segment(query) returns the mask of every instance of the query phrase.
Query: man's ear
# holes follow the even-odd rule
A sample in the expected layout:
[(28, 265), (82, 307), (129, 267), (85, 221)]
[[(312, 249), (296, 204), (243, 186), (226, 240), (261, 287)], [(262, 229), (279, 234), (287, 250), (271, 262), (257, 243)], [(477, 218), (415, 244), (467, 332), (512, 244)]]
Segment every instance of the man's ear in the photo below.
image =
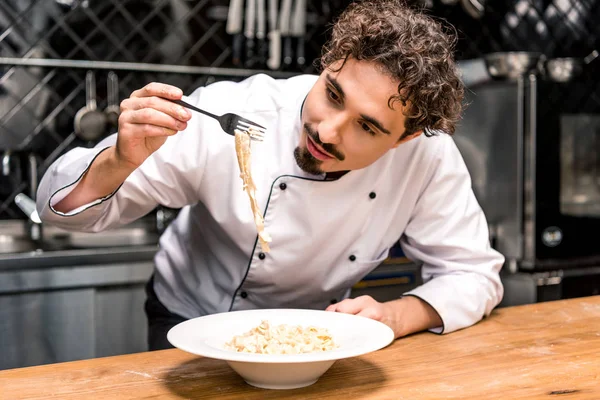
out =
[(393, 145), (393, 148), (395, 148), (399, 146), (401, 144), (409, 141), (419, 136), (423, 133), (423, 130), (420, 130), (408, 135), (404, 135), (404, 133), (399, 140)]

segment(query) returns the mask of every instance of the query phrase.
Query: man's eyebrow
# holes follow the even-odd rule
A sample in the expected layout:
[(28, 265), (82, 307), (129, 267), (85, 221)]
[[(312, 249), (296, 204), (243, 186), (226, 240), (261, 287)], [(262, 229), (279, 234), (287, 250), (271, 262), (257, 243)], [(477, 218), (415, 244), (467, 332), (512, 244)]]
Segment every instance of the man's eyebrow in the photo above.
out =
[[(374, 118), (361, 114), (361, 118), (382, 132), (389, 135), (391, 132), (385, 128), (384, 128), (382, 124)], [(343, 100), (345, 96), (344, 92), (341, 86), (337, 80), (329, 75), (326, 76), (327, 81), (334, 87), (337, 92), (338, 96)]]
[(361, 114), (361, 118), (367, 122), (374, 126), (379, 130), (384, 133), (390, 135), (391, 133), (389, 130), (385, 129), (381, 123), (375, 119), (371, 117)]

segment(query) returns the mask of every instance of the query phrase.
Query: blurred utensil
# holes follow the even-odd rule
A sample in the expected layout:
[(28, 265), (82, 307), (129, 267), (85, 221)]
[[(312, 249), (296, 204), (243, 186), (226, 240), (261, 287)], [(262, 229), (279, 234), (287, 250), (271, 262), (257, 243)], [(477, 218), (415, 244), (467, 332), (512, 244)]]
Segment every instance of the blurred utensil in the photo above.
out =
[(2, 176), (9, 176), (11, 172), (11, 151), (9, 150), (5, 150), (2, 156), (2, 160), (1, 164), (2, 166), (1, 170), (2, 172)]
[(490, 76), (496, 79), (516, 79), (527, 74), (528, 73), (536, 70), (541, 57), (541, 53), (529, 52), (497, 52), (495, 53), (491, 53), (484, 56), (486, 67)]
[(240, 66), (242, 62), (242, 50), (244, 37), (242, 28), (243, 24), (243, 0), (231, 0), (229, 6), (226, 27), (226, 32), (233, 37), (232, 48), (232, 63), (237, 66)]
[(479, 19), (483, 16), (485, 9), (485, 0), (461, 0), (461, 4), (463, 8), (471, 17), (475, 19)]
[(267, 67), (273, 70), (279, 69), (281, 62), (281, 33), (278, 27), (278, 0), (268, 0), (268, 7), (269, 31), (268, 35), (269, 43), (269, 57), (267, 61)]
[(281, 0), (283, 1), (281, 6), (279, 18), (279, 23), (282, 41), (283, 45), (282, 54), (282, 61), (284, 68), (290, 67), (292, 63), (292, 42), (290, 26), (290, 22), (292, 6), (292, 0)]
[(266, 7), (265, 0), (256, 0), (257, 9), (256, 16), (257, 17), (256, 24), (256, 38), (257, 44), (256, 55), (257, 59), (256, 60), (259, 67), (263, 69), (266, 64), (268, 53), (268, 46), (266, 40), (267, 25), (266, 20)]
[(548, 60), (544, 62), (544, 69), (543, 71), (546, 77), (553, 81), (562, 83), (567, 82), (580, 75), (585, 67), (597, 58), (599, 54), (597, 50), (594, 50), (584, 58), (568, 57), (548, 59)]
[(255, 63), (255, 42), (256, 10), (256, 0), (246, 0), (245, 19), (244, 35), (246, 39), (245, 42), (245, 68), (253, 68)]
[(109, 128), (116, 129), (118, 128), (118, 121), (120, 113), (120, 109), (118, 97), (119, 88), (118, 85), (118, 78), (116, 74), (112, 71), (110, 71), (107, 78), (107, 106), (104, 111), (106, 115), (107, 123)]
[(92, 141), (101, 137), (106, 132), (107, 117), (105, 113), (97, 109), (96, 96), (96, 86), (94, 73), (92, 71), (88, 71), (86, 75), (86, 105), (76, 113), (74, 122), (75, 128), (75, 134), (80, 138), (87, 141)]
[(23, 193), (20, 193), (15, 196), (14, 203), (20, 208), (31, 221), (36, 224), (41, 224), (41, 220), (38, 213), (36, 209), (36, 205), (35, 201)]
[(306, 0), (295, 0), (294, 7), (294, 13), (291, 22), (291, 35), (297, 40), (296, 53), (296, 63), (299, 67), (303, 67), (306, 61), (304, 53), (305, 45), (306, 23)]

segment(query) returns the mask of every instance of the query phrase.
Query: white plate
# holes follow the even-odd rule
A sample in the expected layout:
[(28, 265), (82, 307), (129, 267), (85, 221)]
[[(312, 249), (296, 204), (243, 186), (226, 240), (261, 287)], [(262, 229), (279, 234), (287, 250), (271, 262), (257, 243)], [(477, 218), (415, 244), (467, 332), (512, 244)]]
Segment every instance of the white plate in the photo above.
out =
[[(394, 333), (387, 325), (371, 319), (348, 314), (315, 310), (288, 309), (257, 310), (237, 311), (215, 314), (188, 320), (173, 327), (167, 334), (167, 340), (176, 347), (193, 354), (211, 358), (224, 360), (251, 385), (265, 388), (280, 389), (287, 389), (307, 386), (313, 383), (337, 360), (361, 355), (381, 349), (394, 341)], [(311, 325), (328, 329), (338, 347), (334, 350), (314, 353), (287, 355), (275, 355), (240, 353), (227, 349), (223, 346), (234, 336), (242, 334), (259, 325), (264, 319), (273, 325), (284, 324), (307, 326)]]

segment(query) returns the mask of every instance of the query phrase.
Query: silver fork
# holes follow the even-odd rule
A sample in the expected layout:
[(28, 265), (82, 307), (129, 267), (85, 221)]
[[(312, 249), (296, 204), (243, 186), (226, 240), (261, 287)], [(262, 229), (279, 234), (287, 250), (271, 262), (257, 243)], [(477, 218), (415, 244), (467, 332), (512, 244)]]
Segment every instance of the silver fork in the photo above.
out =
[(227, 113), (220, 116), (211, 113), (196, 107), (182, 100), (171, 100), (171, 101), (184, 107), (211, 117), (217, 120), (220, 124), (223, 130), (230, 135), (235, 136), (235, 130), (239, 130), (248, 132), (252, 140), (263, 141), (265, 136), (266, 128), (254, 122), (233, 113)]

